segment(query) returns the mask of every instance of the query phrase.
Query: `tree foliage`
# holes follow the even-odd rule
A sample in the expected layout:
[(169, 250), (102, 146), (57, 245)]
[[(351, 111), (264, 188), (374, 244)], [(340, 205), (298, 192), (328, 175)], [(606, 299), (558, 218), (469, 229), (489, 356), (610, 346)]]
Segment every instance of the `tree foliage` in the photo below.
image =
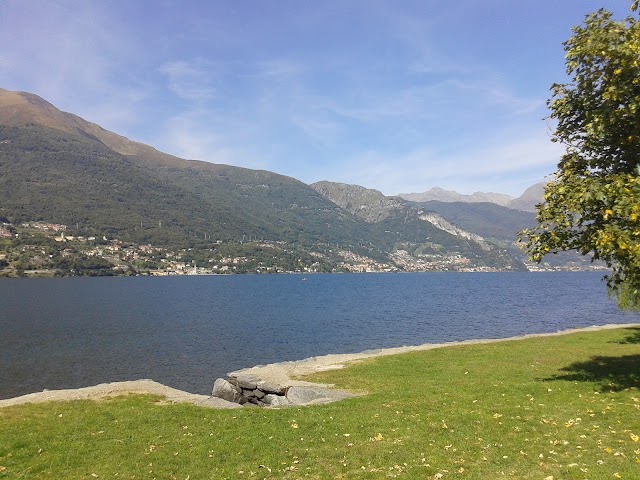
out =
[(574, 28), (572, 37), (564, 43), (569, 83), (552, 85), (552, 97), (548, 102), (551, 119), (558, 123), (552, 141), (561, 143), (567, 148), (553, 177), (545, 189), (544, 202), (537, 207), (537, 227), (521, 232), (520, 239), (533, 260), (540, 261), (544, 255), (565, 250), (575, 250), (606, 262), (612, 270), (606, 279), (609, 289), (623, 308), (640, 308), (640, 24), (633, 16), (619, 22), (614, 20), (611, 13), (602, 9), (587, 16), (583, 25)]

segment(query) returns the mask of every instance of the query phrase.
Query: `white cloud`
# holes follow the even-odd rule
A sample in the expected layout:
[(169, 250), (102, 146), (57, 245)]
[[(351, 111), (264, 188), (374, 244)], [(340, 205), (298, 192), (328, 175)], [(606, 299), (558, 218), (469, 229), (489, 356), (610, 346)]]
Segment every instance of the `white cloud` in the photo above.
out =
[(279, 58), (271, 59), (260, 61), (256, 64), (258, 75), (260, 76), (274, 80), (283, 81), (299, 75), (305, 70), (301, 63), (291, 60)]
[(241, 139), (233, 134), (234, 131), (251, 136), (252, 126), (243, 124), (236, 120), (229, 118), (223, 122), (208, 110), (194, 108), (173, 116), (162, 123), (161, 129), (162, 144), (154, 146), (162, 150), (185, 159), (198, 160), (257, 169), (269, 169), (271, 154), (267, 149), (246, 142), (242, 143)]
[(343, 167), (336, 174), (340, 181), (357, 184), (378, 189), (389, 195), (401, 193), (421, 192), (435, 186), (455, 189), (462, 193), (472, 193), (479, 190), (518, 195), (526, 187), (553, 172), (562, 152), (562, 148), (542, 136), (517, 136), (513, 137), (505, 131), (504, 140), (458, 151), (443, 152), (437, 148), (424, 146), (415, 148), (402, 154), (397, 154), (369, 151), (349, 159), (343, 163)]
[(495, 80), (496, 74), (489, 74), (483, 75), (479, 72), (476, 72), (474, 80), (461, 80), (458, 78), (453, 79), (448, 82), (448, 86), (452, 89), (453, 98), (457, 98), (456, 104), (464, 104), (464, 101), (460, 103), (460, 97), (455, 95), (456, 91), (467, 98), (476, 99), (477, 103), (485, 108), (489, 109), (497, 107), (503, 109), (507, 115), (511, 116), (528, 115), (545, 107), (545, 100), (541, 98), (530, 98), (518, 96), (513, 90), (507, 87), (500, 80)]
[(291, 122), (303, 132), (311, 143), (318, 148), (323, 149), (331, 147), (335, 149), (344, 131), (338, 123), (313, 116), (308, 114), (298, 113), (294, 113), (291, 118)]
[(214, 87), (215, 71), (214, 65), (207, 61), (202, 59), (197, 59), (188, 61), (183, 60), (167, 62), (160, 66), (159, 71), (167, 77), (168, 87), (171, 91), (179, 97), (186, 100), (196, 102), (201, 102), (214, 99), (216, 95), (216, 88)]

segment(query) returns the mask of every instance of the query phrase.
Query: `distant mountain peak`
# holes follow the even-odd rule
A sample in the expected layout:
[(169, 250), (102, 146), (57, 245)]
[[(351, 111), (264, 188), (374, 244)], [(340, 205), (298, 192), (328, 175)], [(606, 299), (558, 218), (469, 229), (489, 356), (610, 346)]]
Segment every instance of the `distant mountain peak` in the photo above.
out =
[(68, 133), (84, 133), (82, 128), (74, 117), (59, 110), (54, 106), (42, 98), (34, 94), (25, 92), (17, 92), (0, 89), (0, 123), (5, 125), (16, 126), (32, 123), (41, 125)]
[(472, 203), (491, 203), (517, 210), (529, 212), (534, 212), (536, 205), (543, 201), (543, 197), (545, 182), (539, 182), (526, 189), (522, 195), (516, 198), (509, 195), (490, 192), (476, 192), (470, 195), (460, 194), (458, 192), (444, 189), (440, 187), (434, 187), (424, 192), (420, 193), (399, 194), (398, 197), (409, 201), (422, 203), (424, 202), (437, 201), (449, 203), (455, 202)]
[(417, 202), (435, 201), (452, 202), (459, 202), (472, 203), (485, 202), (494, 203), (502, 206), (506, 206), (515, 198), (509, 195), (490, 192), (476, 192), (470, 195), (461, 194), (455, 191), (445, 189), (438, 187), (434, 187), (429, 190), (421, 193), (402, 193), (397, 196), (406, 200)]
[(369, 223), (376, 223), (381, 221), (388, 217), (392, 212), (400, 207), (400, 202), (392, 197), (386, 197), (382, 192), (357, 185), (348, 184), (326, 181), (320, 181), (309, 186), (335, 204)]
[(543, 202), (544, 189), (547, 182), (539, 182), (526, 189), (524, 193), (519, 197), (511, 201), (507, 206), (513, 209), (530, 212), (535, 212), (536, 208), (536, 205)]
[(186, 161), (172, 155), (161, 152), (148, 145), (133, 141), (125, 137), (109, 131), (72, 113), (63, 112), (47, 101), (37, 95), (31, 93), (11, 91), (0, 88), (0, 125), (15, 126), (23, 126), (29, 124), (36, 124), (66, 133), (79, 134), (99, 141), (116, 152), (129, 157), (135, 157), (158, 164), (177, 166), (184, 166)]

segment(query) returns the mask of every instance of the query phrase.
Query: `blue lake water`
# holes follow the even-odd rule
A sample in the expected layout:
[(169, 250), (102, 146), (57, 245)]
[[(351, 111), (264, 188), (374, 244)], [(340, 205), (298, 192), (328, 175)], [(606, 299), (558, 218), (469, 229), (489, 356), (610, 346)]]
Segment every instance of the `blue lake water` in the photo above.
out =
[(459, 273), (284, 275), (101, 278), (0, 279), (0, 399), (46, 389), (73, 388), (105, 382), (149, 378), (179, 389), (197, 393), (210, 393), (214, 379), (238, 368), (332, 353), (351, 353), (369, 349), (483, 338), (504, 338), (527, 333), (553, 332), (576, 327), (640, 322), (640, 313), (621, 312), (607, 296), (601, 273)]

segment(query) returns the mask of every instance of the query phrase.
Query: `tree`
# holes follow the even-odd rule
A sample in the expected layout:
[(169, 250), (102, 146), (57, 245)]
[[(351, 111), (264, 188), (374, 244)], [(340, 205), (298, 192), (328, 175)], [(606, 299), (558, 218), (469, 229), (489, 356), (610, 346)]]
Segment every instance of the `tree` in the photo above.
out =
[(583, 25), (574, 28), (572, 37), (564, 44), (569, 83), (552, 85), (552, 97), (547, 103), (551, 111), (550, 118), (558, 123), (552, 141), (563, 143), (566, 149), (551, 180), (546, 186), (543, 203), (537, 206), (537, 227), (520, 232), (519, 240), (532, 259), (539, 262), (545, 254), (566, 250), (576, 250), (584, 255), (591, 254), (593, 259), (603, 260), (612, 270), (606, 277), (608, 288), (623, 308), (640, 308), (640, 24), (631, 16), (620, 22), (614, 21), (610, 12), (601, 9), (587, 16)]

